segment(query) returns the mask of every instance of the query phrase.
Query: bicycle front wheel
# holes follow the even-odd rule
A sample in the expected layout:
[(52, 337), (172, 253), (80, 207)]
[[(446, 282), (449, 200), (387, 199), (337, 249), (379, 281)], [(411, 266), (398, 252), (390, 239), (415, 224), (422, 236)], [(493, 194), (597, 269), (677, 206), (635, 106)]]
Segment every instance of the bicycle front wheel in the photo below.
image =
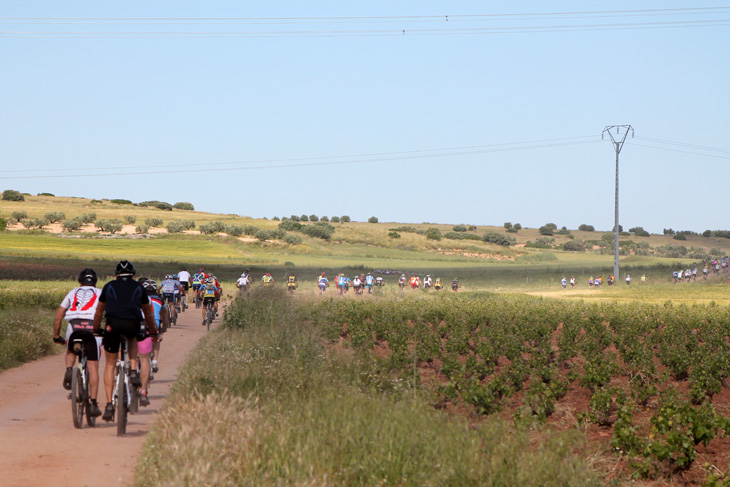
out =
[(128, 409), (127, 402), (127, 391), (125, 381), (125, 375), (121, 370), (117, 377), (116, 389), (117, 399), (117, 409), (116, 413), (117, 419), (117, 436), (123, 436), (126, 434), (127, 418)]
[(74, 424), (75, 428), (82, 428), (85, 405), (85, 401), (82, 382), (81, 374), (78, 367), (74, 367), (71, 384), (71, 400), (73, 424)]

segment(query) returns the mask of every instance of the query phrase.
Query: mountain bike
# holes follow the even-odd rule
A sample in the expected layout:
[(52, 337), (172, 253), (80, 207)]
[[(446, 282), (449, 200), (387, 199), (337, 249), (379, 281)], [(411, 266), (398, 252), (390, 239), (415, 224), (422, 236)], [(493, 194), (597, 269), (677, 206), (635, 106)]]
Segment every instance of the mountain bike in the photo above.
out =
[(205, 321), (207, 325), (207, 329), (210, 330), (210, 326), (213, 320), (215, 315), (215, 311), (213, 307), (213, 302), (209, 301), (205, 304), (206, 308)]
[(121, 335), (120, 348), (120, 355), (117, 360), (115, 370), (115, 384), (112, 401), (115, 411), (117, 426), (117, 436), (122, 436), (126, 435), (127, 418), (132, 402), (132, 391), (137, 388), (132, 386), (129, 374), (131, 368), (127, 353), (127, 338)]
[(73, 422), (75, 428), (81, 429), (83, 425), (83, 417), (86, 416), (87, 425), (91, 427), (95, 426), (96, 418), (89, 414), (90, 406), (91, 405), (89, 391), (89, 372), (87, 364), (87, 358), (86, 349), (83, 338), (75, 332), (71, 335), (70, 340), (72, 344), (71, 349), (78, 359), (72, 373), (71, 390), (70, 396)]
[(187, 296), (185, 293), (181, 298), (181, 306), (182, 312), (186, 312), (185, 311), (188, 307), (187, 300)]

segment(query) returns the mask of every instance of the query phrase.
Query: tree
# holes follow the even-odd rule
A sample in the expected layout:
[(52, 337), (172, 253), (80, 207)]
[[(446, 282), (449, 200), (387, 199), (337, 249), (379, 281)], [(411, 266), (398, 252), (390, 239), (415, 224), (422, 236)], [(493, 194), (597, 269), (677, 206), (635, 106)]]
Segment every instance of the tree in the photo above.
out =
[(563, 250), (570, 251), (582, 252), (586, 250), (586, 248), (584, 244), (583, 243), (576, 240), (571, 240), (569, 241), (564, 243), (563, 246)]
[(83, 225), (84, 223), (80, 217), (74, 217), (67, 220), (62, 221), (62, 228), (66, 231), (70, 232), (79, 230)]
[(300, 221), (304, 221), (305, 222), (309, 221), (309, 217), (307, 215), (303, 214), (302, 216), (301, 214)]
[(59, 221), (63, 220), (66, 218), (64, 213), (62, 212), (50, 212), (45, 214), (44, 218), (48, 219), (50, 223), (55, 223)]
[(24, 196), (20, 192), (13, 190), (5, 190), (2, 194), (2, 200), (9, 201), (24, 201)]
[(648, 237), (650, 236), (649, 232), (645, 231), (642, 227), (633, 227), (635, 228), (631, 228), (628, 230), (636, 235), (634, 236), (644, 237)]
[(182, 222), (180, 221), (170, 221), (172, 222), (168, 222), (167, 226), (166, 226), (168, 233), (172, 234), (175, 233), (181, 233), (184, 229), (185, 228)]
[(340, 219), (343, 223), (347, 222), (351, 222), (351, 218), (349, 216), (345, 215), (343, 215)]
[(28, 215), (26, 211), (15, 211), (11, 213), (12, 218), (13, 218), (20, 221), (20, 220), (27, 219)]
[(552, 236), (554, 233), (554, 229), (552, 226), (548, 225), (543, 225), (545, 226), (541, 226), (538, 230), (538, 232), (542, 235)]
[(329, 220), (330, 219), (326, 216), (323, 216), (319, 219), (324, 222), (328, 222)]
[(482, 239), (486, 242), (508, 247), (510, 245), (515, 243), (515, 239), (499, 233), (492, 231), (486, 231)]
[(578, 230), (583, 231), (588, 231), (592, 232), (596, 230), (595, 229), (594, 226), (586, 224), (581, 224), (580, 226), (579, 224)]
[(314, 214), (313, 214), (309, 216), (309, 221), (314, 222), (318, 222), (319, 220), (318, 216)]
[(161, 227), (163, 223), (162, 219), (158, 218), (147, 218), (144, 223), (149, 227), (153, 228), (156, 227)]
[(173, 207), (177, 209), (189, 211), (193, 211), (194, 209), (194, 205), (188, 202), (178, 202), (173, 205)]
[(457, 225), (454, 225), (451, 229), (455, 232), (465, 232), (467, 231), (467, 227), (465, 225), (461, 224)]
[(432, 240), (440, 241), (442, 239), (442, 235), (438, 228), (433, 227), (429, 227), (425, 232), (424, 235), (425, 235), (427, 239)]
[(374, 216), (371, 216), (368, 220), (369, 223), (378, 223), (378, 218)]
[(95, 223), (95, 225), (99, 230), (103, 232), (107, 232), (113, 234), (117, 232), (122, 230), (123, 224), (122, 220), (114, 219), (108, 219), (106, 220), (100, 220)]
[(522, 227), (520, 223), (515, 223), (513, 226), (513, 227), (515, 230), (519, 230), (523, 228)]
[(675, 231), (671, 228), (667, 228), (663, 229), (663, 234), (666, 235), (674, 235), (675, 233)]
[(513, 226), (511, 222), (505, 222), (503, 225), (506, 230), (508, 230), (512, 228), (512, 226)]
[(709, 230), (705, 230), (702, 234), (703, 237), (708, 237), (712, 236), (712, 231), (708, 229)]
[(136, 222), (136, 216), (134, 215), (125, 215), (124, 218), (125, 223), (130, 224), (135, 224)]
[(340, 217), (336, 216), (332, 216), (334, 217), (331, 217), (330, 221), (335, 223), (340, 222)]

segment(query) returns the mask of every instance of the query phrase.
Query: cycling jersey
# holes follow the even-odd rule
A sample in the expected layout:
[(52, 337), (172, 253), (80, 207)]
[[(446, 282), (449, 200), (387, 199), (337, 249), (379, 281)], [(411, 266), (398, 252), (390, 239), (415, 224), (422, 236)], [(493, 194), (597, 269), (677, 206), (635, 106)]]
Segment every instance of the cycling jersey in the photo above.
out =
[(193, 276), (193, 286), (200, 286), (203, 282), (204, 277), (204, 273), (198, 272), (196, 272)]
[(273, 283), (273, 277), (269, 275), (266, 275), (262, 277), (262, 283), (266, 285), (269, 285)]
[(189, 272), (185, 271), (180, 271), (178, 274), (178, 280), (182, 283), (189, 283), (191, 276)]
[(203, 293), (203, 298), (211, 298), (215, 299), (217, 294), (218, 290), (214, 284), (204, 284), (200, 287), (199, 291)]
[(60, 306), (67, 310), (64, 318), (67, 322), (76, 319), (93, 320), (101, 290), (93, 286), (82, 286), (69, 292), (63, 300)]
[(318, 285), (321, 287), (326, 287), (329, 282), (327, 278), (325, 277), (320, 277), (318, 281)]
[(374, 281), (374, 279), (372, 275), (368, 275), (367, 277), (366, 275), (365, 281), (366, 285), (371, 286), (373, 285)]

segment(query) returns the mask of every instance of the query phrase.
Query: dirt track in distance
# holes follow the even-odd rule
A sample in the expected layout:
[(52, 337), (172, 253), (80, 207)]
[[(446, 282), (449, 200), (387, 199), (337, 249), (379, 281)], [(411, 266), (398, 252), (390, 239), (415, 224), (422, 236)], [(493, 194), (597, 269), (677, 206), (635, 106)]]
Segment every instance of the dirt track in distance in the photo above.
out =
[[(0, 486), (5, 487), (31, 487), (52, 485), (56, 487), (127, 486), (132, 483), (134, 471), (141, 448), (178, 374), (177, 370), (193, 347), (207, 331), (201, 324), (200, 310), (195, 310), (192, 305), (185, 313), (181, 313), (176, 326), (171, 328), (163, 339), (160, 357), (160, 369), (150, 387), (151, 405), (128, 417), (127, 436), (116, 437), (116, 423), (107, 423), (97, 417), (96, 427), (79, 429), (73, 427), (69, 394), (62, 386), (64, 367), (63, 354), (55, 355), (0, 373)], [(106, 402), (102, 378), (99, 388), (99, 404), (102, 411)], [(100, 364), (100, 373), (105, 363), (103, 357)]]

